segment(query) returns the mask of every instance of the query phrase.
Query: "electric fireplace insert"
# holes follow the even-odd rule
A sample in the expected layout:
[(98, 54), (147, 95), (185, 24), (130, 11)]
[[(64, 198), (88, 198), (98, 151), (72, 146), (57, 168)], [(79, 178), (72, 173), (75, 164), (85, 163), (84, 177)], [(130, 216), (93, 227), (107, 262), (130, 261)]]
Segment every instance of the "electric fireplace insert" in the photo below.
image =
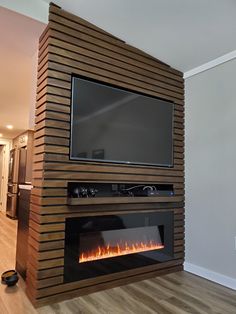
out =
[(104, 275), (168, 261), (173, 259), (173, 212), (160, 212), (139, 213), (97, 216), (76, 218), (67, 218), (66, 222), (64, 276), (64, 282), (69, 282), (87, 279)]

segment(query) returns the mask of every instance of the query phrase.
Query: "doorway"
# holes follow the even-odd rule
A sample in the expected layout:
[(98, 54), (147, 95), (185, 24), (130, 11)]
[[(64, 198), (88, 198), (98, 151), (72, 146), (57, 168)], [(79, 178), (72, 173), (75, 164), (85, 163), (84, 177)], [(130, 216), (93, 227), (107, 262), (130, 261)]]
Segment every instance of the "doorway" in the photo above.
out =
[(4, 175), (5, 155), (5, 145), (0, 145), (0, 210), (3, 210), (3, 205), (4, 199), (3, 201), (4, 191)]
[(5, 212), (6, 210), (7, 192), (8, 174), (8, 170), (9, 154), (11, 146), (11, 142), (10, 140), (6, 140), (0, 139), (0, 211)]

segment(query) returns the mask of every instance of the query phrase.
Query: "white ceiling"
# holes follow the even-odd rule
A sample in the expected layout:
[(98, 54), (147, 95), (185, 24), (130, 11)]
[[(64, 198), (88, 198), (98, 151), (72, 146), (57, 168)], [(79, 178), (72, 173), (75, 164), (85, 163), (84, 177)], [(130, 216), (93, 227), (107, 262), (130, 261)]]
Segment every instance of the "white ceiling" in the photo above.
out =
[[(1, 71), (0, 80), (0, 133), (7, 138), (11, 138), (17, 135), (21, 132), (29, 128), (29, 120), (30, 108), (32, 105), (32, 96), (31, 92), (33, 88), (32, 84), (36, 74), (35, 69), (36, 55), (38, 47), (38, 39), (43, 30), (45, 25), (39, 22), (9, 10), (0, 7), (0, 67)], [(7, 124), (14, 125), (12, 130), (5, 129)]]
[[(124, 40), (128, 43), (145, 51), (164, 62), (184, 72), (199, 66), (232, 51), (236, 49), (236, 0), (129, 0), (54, 0), (53, 2), (64, 9), (73, 13), (93, 23), (116, 36)], [(43, 1), (50, 2), (50, 0), (44, 0)]]

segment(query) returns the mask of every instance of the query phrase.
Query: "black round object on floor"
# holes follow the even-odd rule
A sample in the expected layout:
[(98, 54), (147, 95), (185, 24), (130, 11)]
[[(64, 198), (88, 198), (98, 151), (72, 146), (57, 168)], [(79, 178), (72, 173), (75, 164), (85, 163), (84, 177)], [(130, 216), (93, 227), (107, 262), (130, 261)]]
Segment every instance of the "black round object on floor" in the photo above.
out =
[(9, 270), (5, 272), (1, 275), (1, 277), (2, 283), (7, 285), (8, 286), (13, 286), (18, 282), (19, 278), (17, 272), (14, 270)]

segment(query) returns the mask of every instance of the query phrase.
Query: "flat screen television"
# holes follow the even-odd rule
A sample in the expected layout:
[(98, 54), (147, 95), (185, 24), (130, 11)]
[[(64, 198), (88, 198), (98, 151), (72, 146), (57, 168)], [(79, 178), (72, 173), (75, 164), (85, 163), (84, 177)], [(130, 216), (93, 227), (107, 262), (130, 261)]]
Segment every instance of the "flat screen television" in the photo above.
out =
[(85, 78), (73, 76), (72, 79), (72, 96), (71, 129), (70, 158), (74, 160), (101, 162), (124, 163), (130, 164), (151, 165), (173, 167), (173, 116), (174, 104), (157, 98), (134, 92), (128, 90)]

